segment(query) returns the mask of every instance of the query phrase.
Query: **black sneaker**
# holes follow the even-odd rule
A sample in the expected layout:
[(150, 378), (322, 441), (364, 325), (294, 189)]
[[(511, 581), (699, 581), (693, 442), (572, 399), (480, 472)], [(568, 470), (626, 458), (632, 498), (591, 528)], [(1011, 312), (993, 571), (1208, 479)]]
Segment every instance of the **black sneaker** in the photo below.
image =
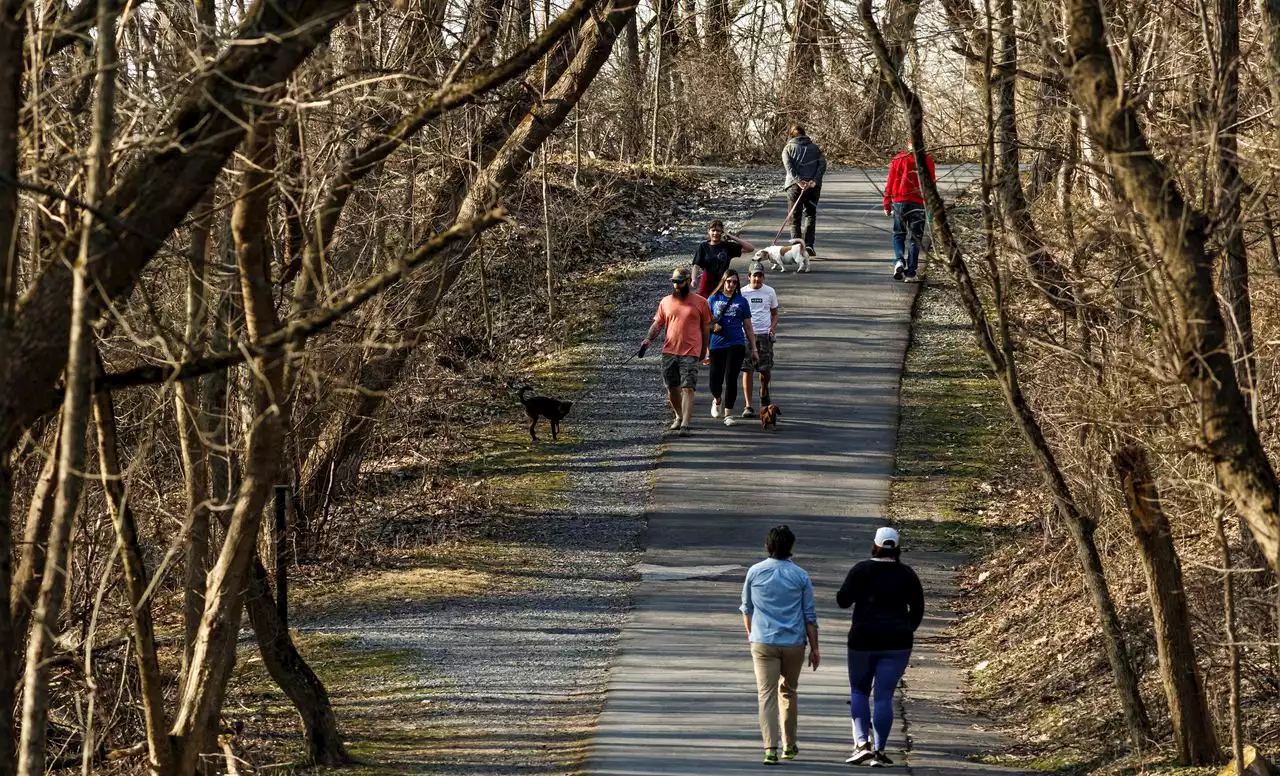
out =
[(806, 246), (805, 251), (809, 257), (816, 257), (816, 252), (812, 246)]
[(901, 262), (897, 262), (894, 266), (893, 278), (898, 281), (904, 280), (905, 267)]
[(917, 273), (904, 273), (903, 282), (917, 282)]
[(892, 766), (894, 764), (892, 760), (885, 755), (883, 751), (875, 751), (868, 764), (874, 767)]
[(874, 753), (871, 748), (869, 743), (864, 742), (855, 746), (851, 755), (846, 759), (845, 763), (858, 765), (869, 764), (870, 760), (874, 759)]

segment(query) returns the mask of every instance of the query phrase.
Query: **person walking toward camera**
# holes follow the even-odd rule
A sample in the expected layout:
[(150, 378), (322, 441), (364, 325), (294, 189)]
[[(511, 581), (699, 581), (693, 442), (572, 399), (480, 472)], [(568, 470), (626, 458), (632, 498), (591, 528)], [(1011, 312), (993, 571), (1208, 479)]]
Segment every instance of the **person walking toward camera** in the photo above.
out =
[(758, 358), (757, 345), (758, 339), (753, 332), (751, 307), (748, 301), (739, 291), (740, 279), (736, 270), (729, 269), (708, 301), (713, 316), (708, 359), (711, 369), (710, 378), (712, 397), (711, 417), (722, 418), (727, 427), (738, 423), (733, 414), (737, 396), (738, 376), (748, 352), (753, 359)]
[(816, 671), (820, 662), (817, 620), (813, 589), (808, 573), (790, 560), (796, 537), (786, 524), (771, 528), (764, 543), (768, 558), (752, 566), (747, 572), (742, 591), (740, 608), (749, 640), (757, 685), (759, 723), (765, 751), (764, 764), (770, 765), (797, 757), (798, 681), (805, 662), (805, 644), (809, 645), (808, 664)]
[(842, 608), (853, 607), (847, 654), (854, 750), (845, 763), (885, 767), (894, 763), (884, 754), (893, 722), (893, 700), (896, 688), (906, 669), (913, 645), (913, 636), (923, 619), (924, 601), (922, 586), (914, 571), (900, 561), (900, 534), (887, 525), (876, 530), (870, 557), (852, 567), (837, 594), (837, 603)]
[(810, 256), (814, 255), (817, 204), (820, 198), (822, 181), (828, 164), (822, 151), (807, 135), (804, 126), (794, 123), (789, 130), (790, 139), (782, 151), (782, 161), (786, 175), (784, 185), (792, 213), (791, 230), (792, 239), (802, 239)]
[(665, 329), (663, 352), (663, 376), (674, 417), (669, 429), (679, 431), (681, 436), (689, 436), (697, 378), (698, 365), (708, 352), (711, 323), (711, 313), (707, 301), (702, 297), (691, 292), (691, 278), (687, 269), (679, 268), (671, 273), (672, 293), (661, 300), (645, 339), (641, 343), (641, 350), (648, 348), (654, 338)]
[(741, 377), (744, 402), (743, 418), (755, 416), (755, 411), (752, 405), (753, 391), (753, 372), (760, 375), (761, 408), (770, 405), (770, 383), (774, 360), (774, 342), (779, 310), (777, 295), (773, 288), (764, 283), (764, 269), (761, 263), (755, 262), (749, 265), (749, 285), (742, 289), (742, 296), (748, 301), (751, 311), (751, 325), (755, 337), (756, 351), (753, 357), (744, 362)]
[[(917, 171), (912, 140), (908, 141), (907, 150), (896, 155), (892, 161), (885, 187), (883, 203), (885, 215), (893, 218), (894, 279), (909, 281), (917, 278), (919, 252), (924, 236), (926, 217), (919, 176)], [(925, 153), (929, 179), (936, 182), (936, 172), (932, 157)]]
[(708, 239), (698, 245), (692, 260), (690, 270), (695, 275), (694, 284), (699, 295), (708, 298), (713, 294), (724, 274), (730, 267), (732, 260), (742, 255), (744, 251), (749, 252), (756, 250), (752, 244), (726, 231), (723, 221), (717, 219), (709, 223), (708, 230)]

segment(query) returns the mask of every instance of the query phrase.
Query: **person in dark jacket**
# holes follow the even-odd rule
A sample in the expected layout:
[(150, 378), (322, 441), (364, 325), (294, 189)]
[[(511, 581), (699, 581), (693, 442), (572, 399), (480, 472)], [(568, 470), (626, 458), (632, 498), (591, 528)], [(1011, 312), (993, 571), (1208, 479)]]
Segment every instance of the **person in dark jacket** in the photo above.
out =
[[(900, 536), (896, 530), (888, 526), (877, 529), (872, 549), (872, 557), (853, 566), (837, 594), (837, 602), (841, 608), (853, 607), (852, 622), (847, 641), (854, 751), (845, 763), (884, 766), (893, 764), (884, 752), (893, 722), (893, 699), (896, 688), (906, 669), (913, 644), (913, 635), (924, 617), (924, 598), (921, 584), (913, 569), (900, 562)], [(870, 701), (872, 694), (874, 698), (874, 712)]]
[(786, 175), (784, 187), (788, 195), (788, 203), (793, 212), (791, 224), (792, 239), (802, 239), (809, 254), (814, 255), (816, 207), (820, 197), (822, 180), (826, 169), (827, 163), (822, 151), (807, 135), (804, 127), (794, 123), (789, 130), (790, 139), (782, 151), (782, 160)]

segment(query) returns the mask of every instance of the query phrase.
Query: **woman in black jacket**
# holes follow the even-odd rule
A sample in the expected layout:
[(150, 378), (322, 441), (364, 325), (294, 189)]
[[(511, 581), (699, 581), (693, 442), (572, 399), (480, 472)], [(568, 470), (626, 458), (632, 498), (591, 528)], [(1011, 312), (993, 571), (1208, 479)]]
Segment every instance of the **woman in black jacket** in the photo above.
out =
[[(906, 669), (913, 644), (913, 634), (922, 621), (924, 609), (923, 589), (915, 572), (900, 561), (900, 536), (894, 528), (882, 527), (875, 534), (871, 558), (860, 562), (851, 569), (837, 595), (840, 608), (853, 607), (851, 628), (848, 637), (848, 667), (851, 695), (851, 713), (855, 749), (845, 763), (884, 766), (893, 763), (883, 752), (893, 723), (893, 698), (896, 687)], [(869, 701), (874, 695), (874, 712)]]

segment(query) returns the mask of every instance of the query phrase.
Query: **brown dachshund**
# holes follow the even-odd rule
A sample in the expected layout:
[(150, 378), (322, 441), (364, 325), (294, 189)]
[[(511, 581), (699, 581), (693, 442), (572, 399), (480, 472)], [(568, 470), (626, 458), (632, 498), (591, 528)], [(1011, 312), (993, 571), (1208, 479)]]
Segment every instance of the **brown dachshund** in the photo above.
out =
[(768, 430), (776, 432), (777, 417), (781, 415), (780, 408), (775, 404), (771, 403), (760, 410), (760, 417), (762, 428)]

